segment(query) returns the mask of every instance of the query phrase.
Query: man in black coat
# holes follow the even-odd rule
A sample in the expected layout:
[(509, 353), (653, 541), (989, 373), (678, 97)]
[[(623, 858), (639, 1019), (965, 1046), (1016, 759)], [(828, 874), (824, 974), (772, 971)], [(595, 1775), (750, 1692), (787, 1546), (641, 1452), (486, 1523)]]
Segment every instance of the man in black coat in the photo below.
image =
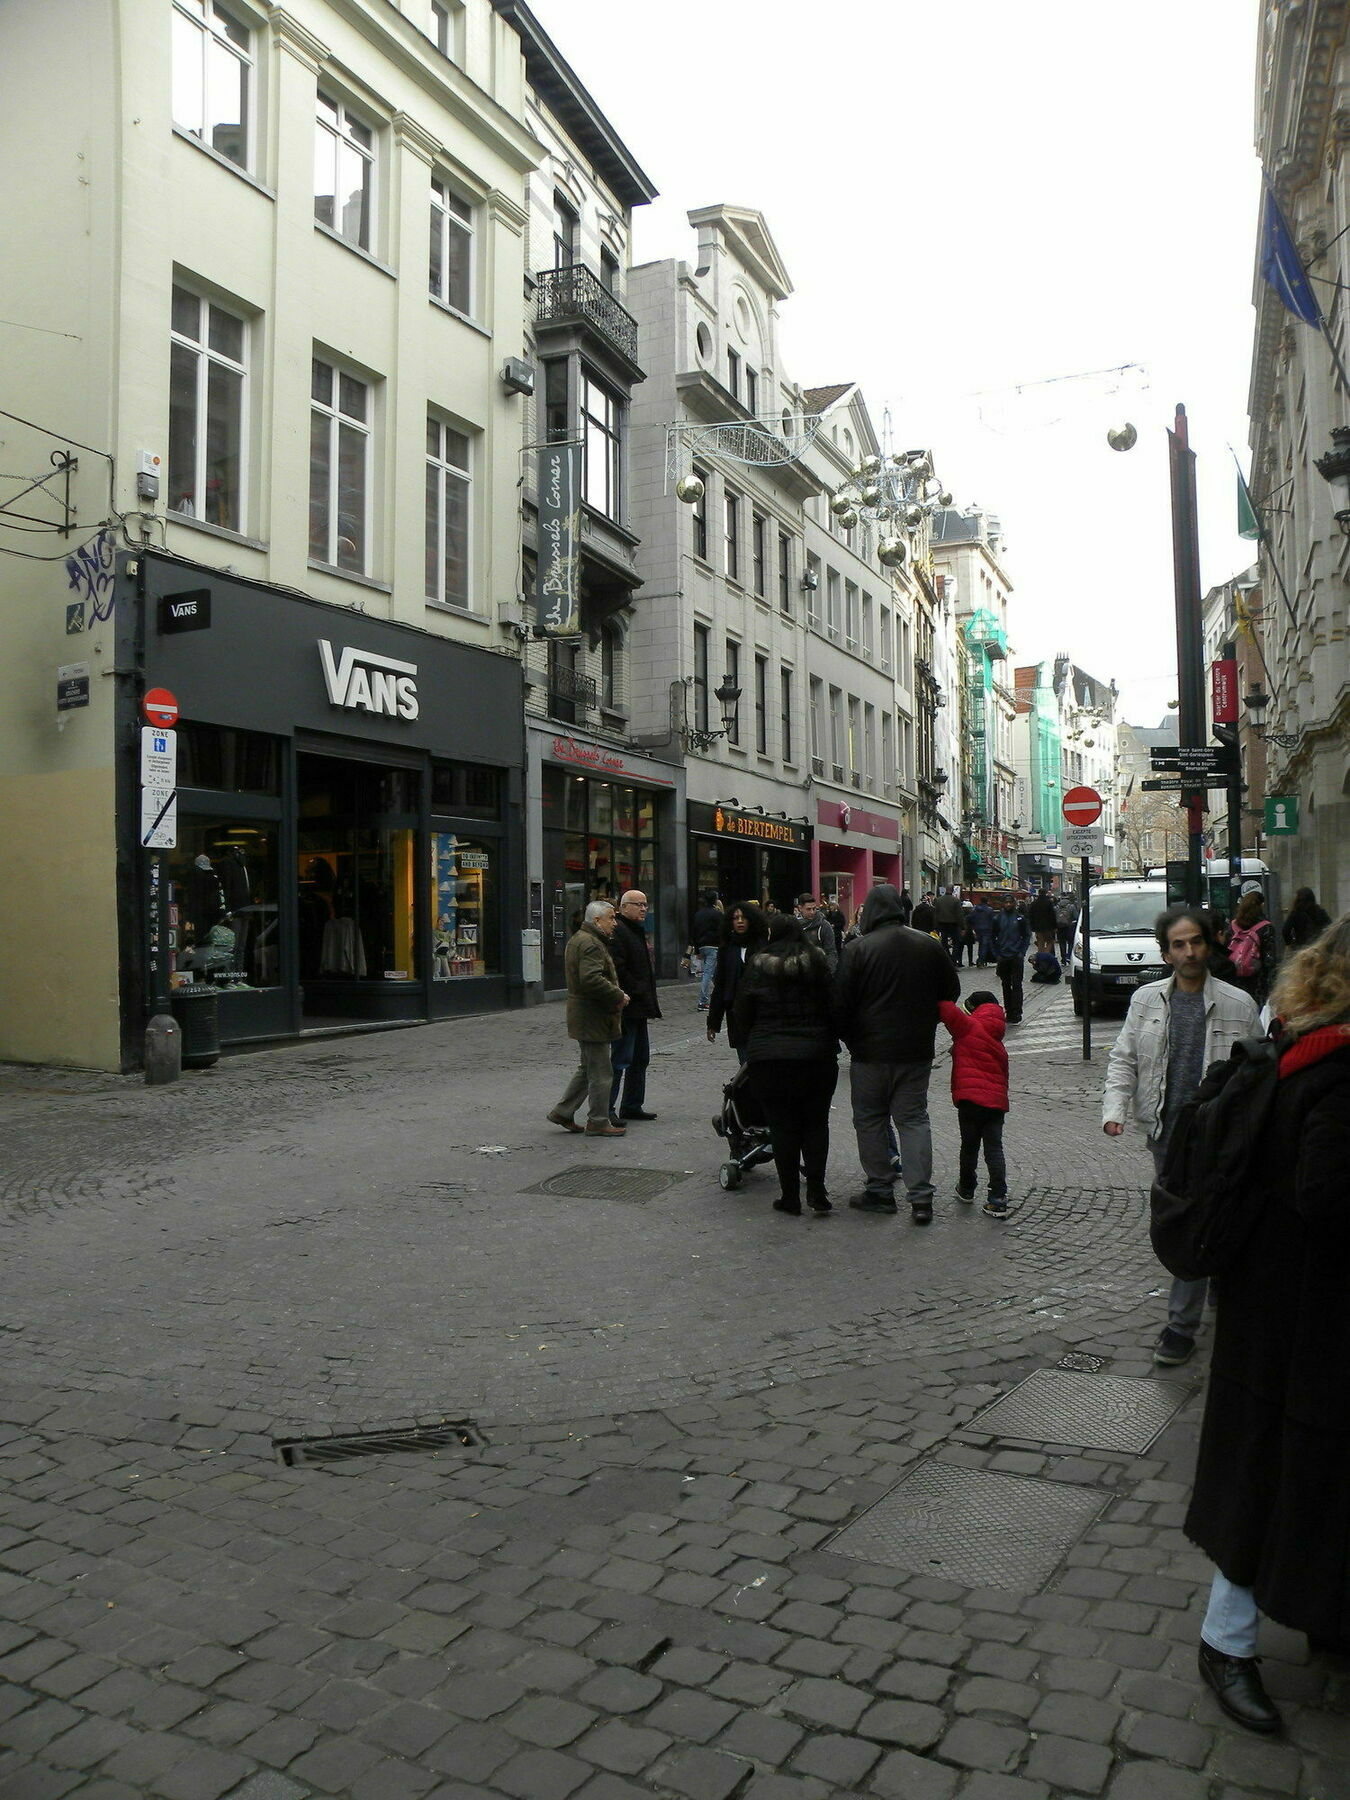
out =
[(889, 1126), (894, 1121), (905, 1185), (915, 1224), (928, 1224), (933, 1216), (932, 1148), (927, 1099), (941, 1001), (959, 999), (960, 981), (954, 964), (936, 940), (903, 924), (900, 897), (892, 884), (874, 887), (863, 905), (858, 936), (844, 946), (834, 984), (835, 1025), (851, 1053), (851, 1099), (858, 1150), (866, 1180), (865, 1192), (849, 1203), (860, 1211), (896, 1214)]
[(620, 1020), (621, 1034), (611, 1048), (613, 1079), (610, 1104), (611, 1122), (654, 1119), (656, 1115), (645, 1110), (646, 1073), (650, 1062), (649, 1021), (662, 1017), (657, 996), (655, 977), (645, 929), (648, 899), (640, 890), (625, 891), (619, 903), (615, 929), (609, 944), (621, 986), (629, 998)]

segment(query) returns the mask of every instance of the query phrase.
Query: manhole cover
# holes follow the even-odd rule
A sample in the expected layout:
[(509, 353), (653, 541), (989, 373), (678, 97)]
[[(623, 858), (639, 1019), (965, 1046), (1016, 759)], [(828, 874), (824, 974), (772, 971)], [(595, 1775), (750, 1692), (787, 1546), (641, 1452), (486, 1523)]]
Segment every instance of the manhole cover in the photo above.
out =
[(971, 1428), (997, 1437), (1137, 1453), (1146, 1450), (1193, 1391), (1178, 1382), (1126, 1378), (1064, 1369), (1038, 1370), (970, 1422)]
[(684, 1171), (663, 1171), (641, 1168), (581, 1165), (563, 1170), (524, 1190), (526, 1192), (589, 1199), (604, 1199), (638, 1203), (652, 1199), (674, 1184), (686, 1179)]
[(930, 1462), (921, 1466), (823, 1549), (860, 1560), (939, 1576), (967, 1587), (991, 1586), (1020, 1593), (1041, 1589), (1111, 1496), (1099, 1490)]
[(480, 1446), (486, 1441), (471, 1420), (442, 1420), (432, 1425), (401, 1430), (372, 1431), (305, 1439), (274, 1439), (274, 1446), (282, 1462), (290, 1466), (337, 1462), (351, 1458), (400, 1453), (433, 1453), (443, 1448), (461, 1449)]
[(1106, 1359), (1082, 1353), (1067, 1353), (1056, 1363), (1055, 1367), (1062, 1370), (1097, 1373), (1106, 1367)]

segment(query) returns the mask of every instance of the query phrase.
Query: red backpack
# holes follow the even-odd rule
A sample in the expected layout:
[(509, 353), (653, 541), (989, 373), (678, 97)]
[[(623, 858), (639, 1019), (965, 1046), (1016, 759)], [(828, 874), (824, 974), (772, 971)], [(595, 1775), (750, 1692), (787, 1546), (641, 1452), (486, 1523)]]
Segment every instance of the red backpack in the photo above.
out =
[(1261, 966), (1261, 953), (1260, 924), (1247, 927), (1231, 926), (1228, 953), (1235, 972), (1244, 979), (1257, 975)]

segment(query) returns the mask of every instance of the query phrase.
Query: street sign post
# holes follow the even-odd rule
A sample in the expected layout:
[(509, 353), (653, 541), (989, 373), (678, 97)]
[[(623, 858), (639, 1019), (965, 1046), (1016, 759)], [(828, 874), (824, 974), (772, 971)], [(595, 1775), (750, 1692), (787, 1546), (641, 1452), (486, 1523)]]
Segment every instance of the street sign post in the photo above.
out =
[(143, 715), (150, 724), (170, 729), (178, 722), (179, 710), (177, 699), (168, 689), (152, 688), (143, 696), (142, 707)]
[(1082, 946), (1081, 950), (1082, 1040), (1083, 1060), (1091, 1061), (1091, 935), (1090, 858), (1105, 864), (1104, 826), (1099, 823), (1103, 809), (1102, 796), (1089, 786), (1078, 786), (1068, 790), (1063, 796), (1062, 811), (1065, 822), (1062, 838), (1063, 856), (1080, 858)]
[(1267, 796), (1264, 805), (1265, 816), (1264, 825), (1266, 835), (1297, 835), (1299, 830), (1299, 798), (1294, 795), (1280, 796)]
[(1103, 808), (1102, 798), (1097, 791), (1087, 786), (1077, 786), (1070, 789), (1063, 795), (1062, 814), (1067, 825), (1093, 825), (1100, 819)]
[(1066, 824), (1061, 835), (1064, 856), (1101, 861), (1104, 856), (1104, 828), (1100, 825), (1090, 825)]
[(1211, 785), (1222, 785), (1228, 780), (1236, 761), (1236, 753), (1233, 747), (1225, 745), (1202, 746), (1167, 746), (1150, 749), (1150, 765), (1155, 772), (1178, 772), (1190, 778), (1215, 777)]

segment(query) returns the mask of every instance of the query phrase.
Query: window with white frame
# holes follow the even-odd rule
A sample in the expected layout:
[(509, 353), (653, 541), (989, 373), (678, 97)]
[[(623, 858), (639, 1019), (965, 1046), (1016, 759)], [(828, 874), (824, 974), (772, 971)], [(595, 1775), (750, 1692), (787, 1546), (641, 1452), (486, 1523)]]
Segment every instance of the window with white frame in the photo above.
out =
[(753, 592), (763, 599), (767, 594), (767, 547), (768, 525), (764, 515), (752, 510), (751, 525), (752, 578)]
[(829, 692), (831, 756), (833, 764), (842, 769), (846, 744), (844, 721), (843, 694), (837, 687), (831, 686)]
[(372, 472), (371, 466), (373, 397), (371, 385), (331, 362), (315, 357), (312, 364), (309, 537), (310, 560), (367, 575)]
[(845, 584), (845, 639), (848, 648), (855, 649), (859, 648), (860, 630), (859, 592), (857, 585), (848, 580)]
[(737, 582), (740, 576), (739, 545), (740, 521), (740, 497), (727, 487), (724, 491), (724, 565), (726, 577)]
[(620, 673), (621, 646), (622, 642), (619, 626), (611, 620), (602, 627), (600, 646), (600, 678), (601, 704), (604, 709), (612, 711), (620, 705), (622, 700)]
[(587, 503), (610, 518), (619, 520), (621, 505), (621, 459), (622, 401), (583, 369), (582, 377), (583, 497)]
[(874, 605), (872, 596), (864, 591), (862, 595), (861, 632), (861, 642), (864, 655), (869, 659), (873, 657), (875, 652), (874, 629)]
[(778, 590), (780, 610), (786, 614), (791, 612), (792, 549), (790, 536), (781, 532), (778, 535)]
[(755, 747), (758, 754), (768, 756), (768, 657), (757, 653), (754, 660)]
[(824, 700), (823, 684), (820, 678), (811, 676), (809, 680), (809, 744), (810, 754), (814, 762), (823, 762), (823, 722)]
[(880, 660), (882, 668), (890, 670), (892, 663), (892, 617), (890, 609), (883, 604), (880, 608)]
[(425, 591), (428, 602), (470, 608), (470, 556), (472, 477), (472, 445), (468, 434), (428, 414), (426, 454), (426, 504)]
[(833, 569), (826, 569), (826, 626), (829, 635), (836, 640), (839, 638), (841, 622), (841, 579), (839, 573)]
[(793, 723), (793, 707), (794, 689), (793, 672), (788, 666), (779, 664), (780, 758), (786, 764), (791, 764), (794, 760)]
[(897, 771), (895, 756), (894, 727), (892, 715), (888, 712), (883, 712), (881, 716), (881, 776), (883, 797), (892, 797)]
[(245, 22), (217, 0), (174, 0), (172, 19), (172, 114), (174, 123), (241, 168), (249, 167), (254, 67), (251, 31)]
[(875, 708), (869, 703), (864, 703), (863, 712), (863, 751), (864, 761), (862, 765), (864, 773), (865, 785), (869, 792), (876, 792), (876, 733)]
[[(728, 687), (739, 689), (741, 684), (740, 677), (740, 643), (729, 636), (725, 642), (725, 682)], [(740, 745), (739, 711), (734, 708), (727, 716), (730, 722), (727, 728), (727, 743), (734, 745)]]
[(458, 311), (470, 316), (473, 311), (474, 215), (472, 204), (440, 178), (431, 182), (429, 265), (429, 290), (432, 296)]
[(246, 420), (248, 325), (245, 319), (178, 283), (172, 289), (167, 510), (236, 531), (243, 531), (244, 455)]
[(554, 216), (553, 236), (554, 244), (554, 268), (561, 269), (570, 267), (577, 261), (579, 230), (579, 214), (561, 192), (555, 191), (553, 204)]
[(320, 90), (317, 96), (314, 177), (314, 209), (316, 221), (347, 241), (369, 252), (374, 240), (376, 165), (376, 134), (374, 128), (338, 99)]
[(431, 18), (432, 34), (439, 50), (449, 59), (458, 62), (463, 61), (463, 43), (464, 7), (461, 0), (431, 0)]

